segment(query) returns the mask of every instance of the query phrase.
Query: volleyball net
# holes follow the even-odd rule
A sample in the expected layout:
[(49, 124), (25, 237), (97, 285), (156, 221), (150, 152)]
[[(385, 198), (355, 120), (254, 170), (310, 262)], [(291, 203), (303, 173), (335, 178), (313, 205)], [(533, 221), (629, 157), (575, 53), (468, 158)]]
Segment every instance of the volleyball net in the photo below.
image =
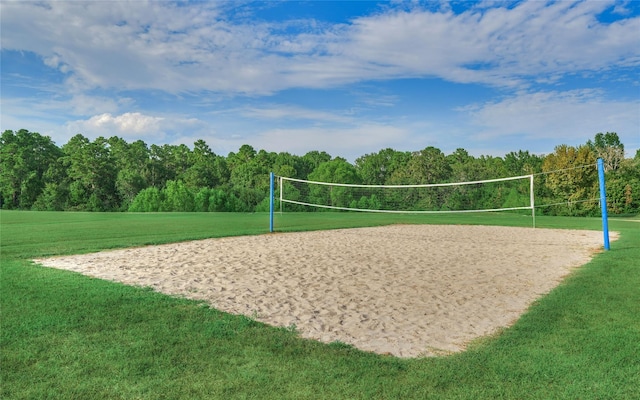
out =
[[(588, 212), (593, 206), (601, 208), (605, 235), (608, 235), (606, 208), (606, 198), (602, 160), (598, 159), (598, 165), (587, 165), (563, 170), (544, 173), (474, 181), (427, 184), (393, 185), (370, 185), (315, 181), (271, 175), (270, 211), (271, 215), (270, 230), (273, 231), (273, 213), (277, 203), (280, 212), (289, 211), (347, 211), (351, 212), (427, 214), (498, 212), (520, 212), (532, 216), (532, 226), (536, 227), (536, 207), (564, 207), (579, 207)], [(544, 204), (540, 206), (535, 205), (536, 182), (546, 180), (547, 186), (554, 187), (563, 200), (555, 204)], [(577, 190), (568, 184), (575, 180), (586, 181), (584, 174), (594, 177), (594, 186), (587, 185), (585, 190)], [(608, 239), (605, 239), (605, 248), (608, 248)], [(548, 201), (551, 197), (543, 197), (543, 201)]]
[(313, 181), (283, 177), (278, 177), (278, 199), (282, 211), (309, 211), (332, 210), (386, 213), (442, 213), (520, 210), (534, 210), (533, 175), (467, 182), (409, 185), (370, 185), (335, 183)]

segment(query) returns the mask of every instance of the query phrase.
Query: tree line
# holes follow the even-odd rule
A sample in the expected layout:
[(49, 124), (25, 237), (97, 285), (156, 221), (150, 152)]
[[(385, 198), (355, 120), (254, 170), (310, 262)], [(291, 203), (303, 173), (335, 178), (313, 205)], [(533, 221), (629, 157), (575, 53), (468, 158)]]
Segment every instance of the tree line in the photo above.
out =
[[(281, 176), (318, 181), (375, 185), (419, 184), (472, 181), (504, 177), (535, 174), (536, 205), (544, 205), (538, 212), (551, 215), (596, 215), (600, 205), (589, 200), (598, 199), (598, 180), (596, 168), (585, 167), (595, 165), (597, 157), (605, 161), (609, 213), (618, 214), (635, 214), (640, 212), (640, 150), (631, 158), (625, 158), (623, 145), (615, 132), (597, 133), (593, 139), (580, 146), (558, 145), (550, 155), (538, 155), (522, 150), (511, 152), (502, 157), (484, 156), (474, 157), (461, 147), (447, 155), (437, 148), (430, 146), (418, 151), (398, 151), (389, 148), (361, 156), (352, 163), (341, 157), (334, 157), (323, 151), (312, 151), (302, 156), (258, 150), (246, 144), (225, 156), (215, 154), (204, 140), (197, 140), (191, 148), (185, 145), (149, 145), (140, 140), (130, 143), (119, 137), (99, 137), (92, 141), (81, 134), (76, 135), (60, 148), (48, 137), (24, 129), (17, 131), (5, 130), (0, 139), (0, 208), (7, 209), (65, 211), (175, 211), (244, 212), (267, 211), (269, 203), (269, 171)], [(482, 193), (487, 199), (496, 194)]]

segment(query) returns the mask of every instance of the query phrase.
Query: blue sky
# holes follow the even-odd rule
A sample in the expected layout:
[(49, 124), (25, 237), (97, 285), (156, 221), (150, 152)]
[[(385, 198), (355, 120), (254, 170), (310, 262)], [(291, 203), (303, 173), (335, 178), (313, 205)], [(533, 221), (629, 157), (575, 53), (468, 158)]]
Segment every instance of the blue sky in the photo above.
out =
[(78, 132), (91, 138), (119, 136), (130, 142), (141, 138), (148, 144), (191, 144), (203, 138), (216, 154), (225, 155), (246, 143), (258, 149), (302, 155), (316, 149), (354, 161), (357, 157), (386, 148), (412, 152), (433, 145), (448, 154), (461, 147), (475, 155), (502, 156), (512, 151), (527, 150), (537, 154), (550, 154), (558, 144), (581, 145), (600, 132), (617, 132), (630, 158), (640, 147), (640, 1), (614, 1), (420, 2), (270, 1), (266, 2), (1, 1), (1, 131), (26, 129), (48, 135), (60, 146)]

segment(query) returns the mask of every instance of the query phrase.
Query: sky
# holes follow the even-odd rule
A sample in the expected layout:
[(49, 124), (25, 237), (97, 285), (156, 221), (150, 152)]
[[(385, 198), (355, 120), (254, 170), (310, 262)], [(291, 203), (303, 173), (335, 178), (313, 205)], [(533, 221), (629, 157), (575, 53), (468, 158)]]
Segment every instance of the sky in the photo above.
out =
[(629, 158), (640, 148), (640, 1), (481, 1), (477, 2), (253, 1), (0, 1), (1, 35), (1, 86), (0, 131), (25, 129), (51, 137), (60, 147), (78, 132), (89, 138), (118, 136), (130, 142), (140, 139), (150, 144), (185, 144), (191, 147), (196, 140), (203, 138), (215, 153), (225, 156), (246, 144), (260, 150), (302, 155), (316, 149), (354, 162), (358, 157), (388, 148), (414, 152), (432, 145), (449, 154), (461, 147), (473, 155), (502, 156), (521, 149), (540, 155), (552, 153), (557, 145), (581, 146), (600, 132), (617, 132)]

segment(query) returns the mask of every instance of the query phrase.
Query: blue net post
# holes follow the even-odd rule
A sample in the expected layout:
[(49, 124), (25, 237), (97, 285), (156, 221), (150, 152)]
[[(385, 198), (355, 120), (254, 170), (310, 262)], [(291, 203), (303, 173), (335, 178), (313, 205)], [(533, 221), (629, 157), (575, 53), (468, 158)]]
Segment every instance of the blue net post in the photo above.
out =
[(598, 174), (599, 178), (600, 198), (601, 211), (602, 217), (602, 221), (604, 240), (604, 250), (610, 250), (610, 248), (608, 222), (607, 204), (606, 197), (605, 181), (604, 168), (604, 163), (602, 158), (598, 158), (597, 161)]
[(270, 203), (269, 220), (270, 218), (269, 232), (273, 232), (274, 230), (274, 173), (270, 171)]

